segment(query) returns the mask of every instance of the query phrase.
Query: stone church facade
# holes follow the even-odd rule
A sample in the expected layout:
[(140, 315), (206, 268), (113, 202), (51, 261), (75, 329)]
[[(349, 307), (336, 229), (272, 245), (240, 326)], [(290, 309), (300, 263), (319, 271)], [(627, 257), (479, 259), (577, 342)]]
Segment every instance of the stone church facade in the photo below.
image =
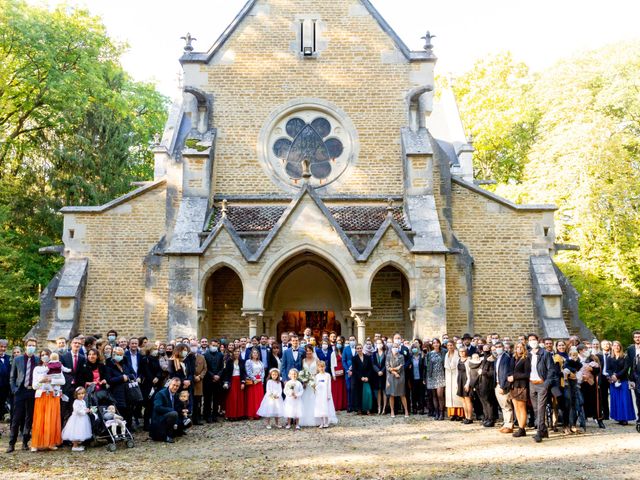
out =
[(328, 328), (363, 339), (377, 331), (388, 335), (398, 330), (408, 337), (495, 331), (512, 335), (533, 330), (559, 339), (578, 327), (575, 291), (554, 264), (554, 205), (516, 205), (481, 188), (473, 177), (472, 148), (467, 142), (451, 91), (434, 92), (435, 57), (428, 38), (423, 51), (410, 51), (368, 0), (250, 0), (213, 46), (207, 52), (193, 52), (189, 41), (181, 60), (184, 74), (182, 99), (173, 106), (160, 144), (155, 148), (155, 179), (139, 184), (131, 193), (99, 207), (64, 207), (64, 266), (42, 294), (41, 320), (31, 332), (43, 340), (116, 328), (123, 335), (143, 334), (156, 339), (198, 335), (235, 337), (310, 327), (317, 331)]

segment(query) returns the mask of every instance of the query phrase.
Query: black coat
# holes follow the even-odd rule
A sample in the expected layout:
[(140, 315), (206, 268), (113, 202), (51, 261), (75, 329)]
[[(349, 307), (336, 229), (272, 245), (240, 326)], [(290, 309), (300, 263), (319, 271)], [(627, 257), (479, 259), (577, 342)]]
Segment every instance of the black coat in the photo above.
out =
[(527, 388), (529, 381), (529, 374), (526, 369), (526, 358), (521, 358), (516, 361), (515, 356), (511, 358), (511, 366), (512, 374), (514, 378), (513, 387), (516, 388)]
[(629, 379), (626, 358), (624, 357), (616, 358), (612, 356), (608, 358), (607, 366), (608, 372), (610, 376), (615, 375), (619, 381), (625, 381)]
[(139, 374), (142, 382), (140, 386), (143, 393), (144, 398), (146, 398), (151, 390), (154, 386), (153, 380), (157, 379), (155, 385), (157, 391), (162, 385), (163, 372), (160, 366), (159, 359), (158, 357), (154, 357), (150, 355), (146, 355), (142, 357), (141, 364), (139, 368)]
[(352, 366), (352, 375), (356, 382), (361, 382), (362, 377), (372, 378), (373, 370), (372, 366), (371, 357), (364, 354), (362, 361), (358, 355), (353, 357)]
[[(223, 373), (222, 377), (224, 382), (231, 382), (233, 372), (234, 364), (233, 360), (229, 360), (226, 364)], [(246, 378), (246, 372), (245, 363), (240, 358), (237, 363), (239, 363), (240, 377), (241, 382), (244, 382)]]
[(126, 388), (127, 388), (128, 381), (124, 379), (125, 374), (129, 379), (133, 379), (134, 375), (127, 363), (125, 359), (123, 359), (119, 366), (111, 359), (107, 362), (106, 373), (108, 378), (109, 390), (115, 401), (117, 409), (127, 408)]
[(213, 377), (216, 376), (222, 377), (219, 379), (222, 380), (224, 369), (224, 356), (220, 351), (213, 353), (209, 349), (204, 355), (207, 366), (206, 378), (207, 382), (214, 382)]
[[(385, 390), (386, 376), (386, 353), (383, 352), (382, 356), (379, 360), (377, 350), (371, 355), (372, 373), (370, 383), (372, 389), (377, 390)], [(379, 375), (379, 372), (382, 372), (382, 375)]]
[[(77, 376), (78, 378), (78, 386), (86, 387), (87, 383), (91, 383), (94, 381), (93, 374), (94, 369), (91, 364), (85, 361), (82, 366)], [(108, 377), (106, 365), (102, 363), (98, 362), (95, 366), (99, 372), (100, 379), (108, 381)]]

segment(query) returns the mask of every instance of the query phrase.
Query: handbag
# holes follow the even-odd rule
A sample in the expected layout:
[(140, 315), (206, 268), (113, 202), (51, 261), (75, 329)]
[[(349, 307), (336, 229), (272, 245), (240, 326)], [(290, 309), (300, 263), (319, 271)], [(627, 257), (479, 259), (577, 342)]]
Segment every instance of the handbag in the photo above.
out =
[(126, 398), (128, 404), (135, 404), (143, 402), (143, 396), (138, 382), (134, 381), (130, 381), (127, 385), (125, 390), (125, 394)]

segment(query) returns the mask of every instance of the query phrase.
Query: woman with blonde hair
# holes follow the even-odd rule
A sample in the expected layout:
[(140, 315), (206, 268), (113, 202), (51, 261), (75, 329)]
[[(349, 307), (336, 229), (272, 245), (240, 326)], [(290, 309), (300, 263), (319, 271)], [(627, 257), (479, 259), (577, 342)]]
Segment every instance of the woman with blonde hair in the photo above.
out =
[(518, 423), (518, 430), (513, 433), (513, 437), (519, 437), (526, 436), (525, 426), (527, 421), (527, 403), (528, 395), (527, 388), (529, 380), (529, 374), (526, 370), (525, 366), (527, 355), (526, 346), (522, 343), (517, 343), (514, 348), (514, 355), (511, 360), (511, 369), (513, 373), (507, 380), (513, 384), (511, 394), (511, 398)]
[(458, 370), (459, 355), (456, 349), (455, 342), (447, 341), (447, 352), (444, 358), (445, 380), (445, 403), (448, 415), (451, 421), (463, 420), (464, 416), (463, 403), (461, 398), (457, 396)]
[(609, 378), (610, 404), (610, 418), (617, 421), (621, 425), (626, 425), (635, 419), (635, 415), (631, 392), (628, 383), (628, 372), (626, 360), (623, 348), (619, 341), (612, 341), (612, 355), (608, 362), (608, 372), (611, 374)]

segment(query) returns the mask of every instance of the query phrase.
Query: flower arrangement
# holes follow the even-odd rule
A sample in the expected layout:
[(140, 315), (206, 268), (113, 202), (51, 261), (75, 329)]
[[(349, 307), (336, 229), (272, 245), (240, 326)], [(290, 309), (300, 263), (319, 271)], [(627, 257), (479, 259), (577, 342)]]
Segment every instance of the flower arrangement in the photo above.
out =
[(304, 388), (310, 387), (315, 388), (315, 381), (314, 377), (308, 369), (304, 368), (301, 372), (298, 379), (302, 384)]

